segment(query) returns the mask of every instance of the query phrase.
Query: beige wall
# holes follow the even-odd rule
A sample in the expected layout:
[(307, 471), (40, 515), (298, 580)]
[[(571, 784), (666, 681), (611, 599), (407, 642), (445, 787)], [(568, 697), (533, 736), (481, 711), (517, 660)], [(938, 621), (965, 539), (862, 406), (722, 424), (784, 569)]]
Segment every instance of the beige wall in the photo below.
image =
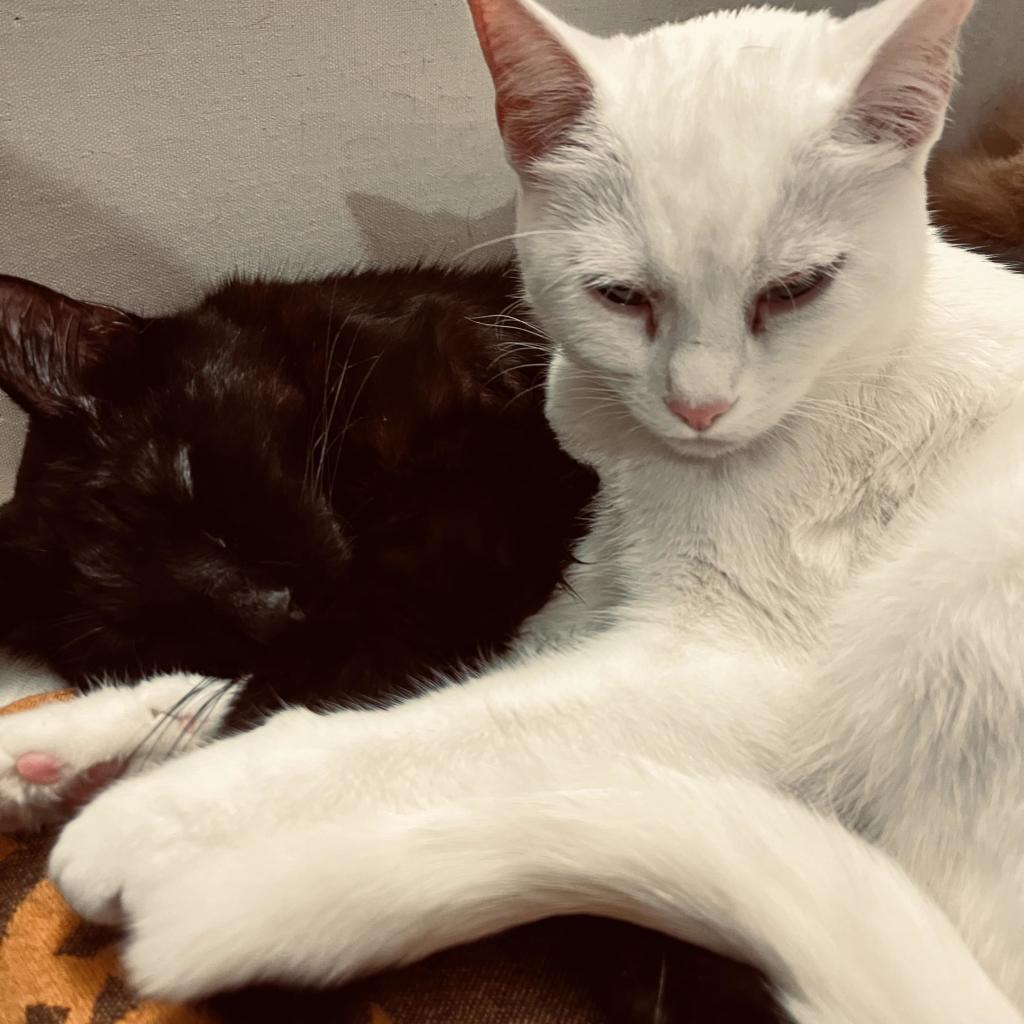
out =
[[(461, 0), (93, 0), (0, 0), (0, 271), (27, 276), (61, 289), (147, 311), (171, 307), (233, 267), (294, 272), (323, 270), (357, 261), (453, 255), (509, 229), (511, 184), (491, 121), (491, 92)], [(1024, 0), (983, 0), (968, 33), (964, 89), (957, 109), (972, 115), (1017, 74), (1016, 52), (1024, 41)], [(596, 32), (633, 29), (727, 4), (703, 0), (551, 0), (551, 9)], [(0, 395), (0, 501), (16, 456), (17, 418)], [(833, 3), (840, 13), (861, 6), (856, 0)]]

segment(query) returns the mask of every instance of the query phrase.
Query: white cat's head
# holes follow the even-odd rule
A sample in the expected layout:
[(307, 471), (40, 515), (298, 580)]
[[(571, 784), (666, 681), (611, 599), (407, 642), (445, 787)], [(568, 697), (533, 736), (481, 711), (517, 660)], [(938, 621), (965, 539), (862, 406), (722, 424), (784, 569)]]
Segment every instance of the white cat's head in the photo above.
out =
[(559, 351), (552, 374), (548, 413), (570, 447), (584, 417), (609, 431), (638, 429), (685, 456), (715, 456), (743, 445), (777, 427), (819, 381), (888, 344), (918, 299), (926, 248), (924, 165), (941, 128), (954, 72), (956, 38), (974, 0), (885, 0), (844, 20), (769, 8), (713, 14), (632, 37), (596, 38), (564, 24), (530, 0), (469, 0), (496, 90), (498, 118), (508, 155), (521, 181), (518, 246), (527, 295)]

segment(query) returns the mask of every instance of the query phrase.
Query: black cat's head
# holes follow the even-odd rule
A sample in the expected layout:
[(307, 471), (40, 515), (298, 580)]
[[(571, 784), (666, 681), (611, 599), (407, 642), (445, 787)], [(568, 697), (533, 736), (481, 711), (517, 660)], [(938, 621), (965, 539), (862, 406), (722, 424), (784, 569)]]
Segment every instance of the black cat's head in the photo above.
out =
[(142, 318), (112, 308), (81, 303), (26, 281), (0, 276), (0, 385), (30, 416), (29, 438), (14, 499), (0, 511), (0, 643), (43, 658), (72, 678), (103, 672), (129, 674), (181, 666), (229, 676), (249, 671), (260, 651), (280, 636), (293, 635), (330, 600), (349, 560), (349, 542), (316, 485), (309, 461), (310, 419), (299, 373), (258, 327), (247, 327), (207, 306), (174, 317)]

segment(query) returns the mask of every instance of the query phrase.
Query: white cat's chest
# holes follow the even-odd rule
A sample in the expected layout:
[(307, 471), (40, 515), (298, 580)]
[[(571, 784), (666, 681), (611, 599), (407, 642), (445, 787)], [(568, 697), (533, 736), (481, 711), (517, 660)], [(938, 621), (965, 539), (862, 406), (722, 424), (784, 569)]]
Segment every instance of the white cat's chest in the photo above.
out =
[(614, 505), (599, 527), (616, 548), (615, 574), (628, 599), (670, 610), (680, 636), (707, 639), (709, 635), (729, 644), (750, 639), (782, 656), (803, 658), (819, 641), (836, 598), (878, 550), (893, 514), (908, 500), (914, 481), (881, 465), (874, 473), (830, 473), (826, 467), (811, 475), (796, 467), (773, 467), (731, 480), (685, 468), (674, 478), (662, 475), (652, 486), (633, 481), (628, 491), (616, 487)]

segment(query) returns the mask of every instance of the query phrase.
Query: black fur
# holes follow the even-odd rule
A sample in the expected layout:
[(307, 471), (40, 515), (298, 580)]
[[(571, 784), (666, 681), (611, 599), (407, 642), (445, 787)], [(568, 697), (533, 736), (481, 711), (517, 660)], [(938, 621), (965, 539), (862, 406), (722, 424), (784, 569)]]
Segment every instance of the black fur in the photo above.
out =
[[(386, 697), (420, 678), (481, 660), (500, 649), (523, 619), (540, 608), (560, 580), (596, 485), (592, 475), (560, 452), (542, 414), (546, 348), (527, 321), (496, 328), (494, 317), (515, 306), (516, 279), (508, 267), (476, 272), (418, 269), (345, 274), (311, 282), (233, 281), (179, 315), (145, 318), (72, 300), (27, 282), (0, 277), (0, 385), (31, 413), (29, 440), (13, 501), (0, 511), (0, 644), (43, 661), (80, 686), (102, 673), (132, 678), (173, 667), (225, 677), (253, 674), (238, 706), (235, 725), (254, 723), (282, 701), (312, 705)], [(770, 1019), (765, 987), (753, 971), (624, 925), (583, 920), (567, 955), (600, 996), (614, 1024), (683, 1021), (754, 1024)], [(226, 1019), (255, 1024), (260, 1006), (276, 1020), (293, 1019), (301, 997), (280, 990), (229, 997), (218, 1004)], [(302, 995), (304, 1020), (333, 1020), (336, 995)]]
[[(25, 282), (0, 281), (0, 304), (7, 337), (0, 354), (0, 383), (34, 415), (16, 494), (0, 517), (0, 564), (5, 582), (0, 611), (0, 644), (44, 660), (76, 683), (98, 672), (129, 676), (175, 667), (227, 676), (269, 671), (284, 699), (305, 702), (386, 691), (416, 676), (470, 662), (504, 642), (521, 620), (544, 603), (565, 567), (594, 479), (559, 451), (541, 414), (544, 354), (521, 346), (522, 333), (485, 326), (471, 318), (498, 314), (514, 301), (515, 280), (504, 272), (455, 273), (424, 270), (353, 274), (300, 284), (240, 280), (217, 290), (196, 308), (171, 317), (143, 319), (76, 304)], [(258, 678), (247, 697), (262, 707), (266, 690)]]

